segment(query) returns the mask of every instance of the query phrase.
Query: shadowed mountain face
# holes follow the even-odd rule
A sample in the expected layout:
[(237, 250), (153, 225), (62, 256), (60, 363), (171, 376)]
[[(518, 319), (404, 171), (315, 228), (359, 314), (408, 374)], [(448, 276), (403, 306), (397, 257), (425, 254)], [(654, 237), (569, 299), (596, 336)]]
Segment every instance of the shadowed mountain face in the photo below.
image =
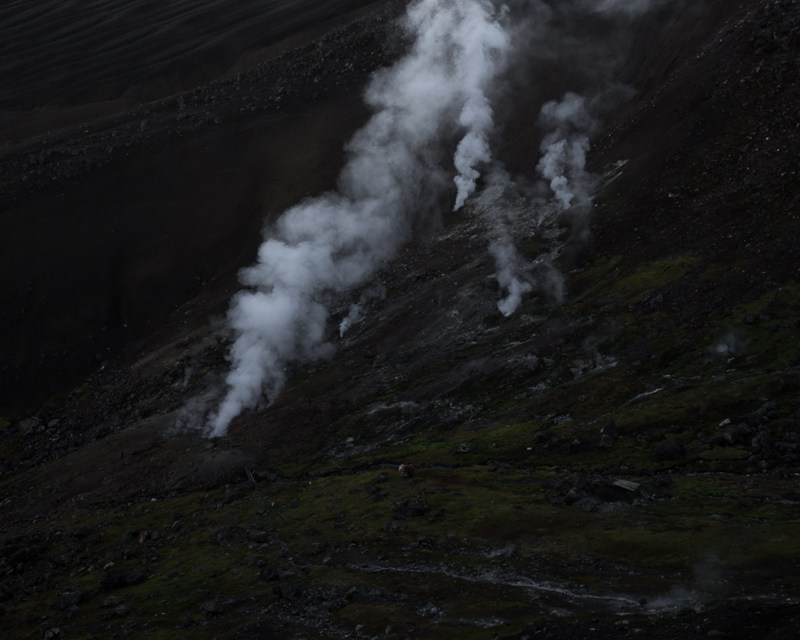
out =
[[(310, 289), (327, 311), (324, 356), (294, 353), (280, 365), (286, 383), (270, 405), (243, 406), (223, 439), (203, 438), (228, 385), (233, 332), (223, 318), (240, 286), (236, 271), (253, 263), (263, 237), (291, 239), (276, 222), (287, 208), (324, 192), (360, 193), (339, 172), (357, 153), (346, 142), (378, 111), (386, 122), (430, 99), (441, 105), (447, 74), (407, 104), (400, 93), (364, 91), (373, 72), (419, 54), (419, 37), (397, 25), (407, 3), (329, 2), (102, 3), (0, 8), (0, 29), (10, 55), (3, 56), (0, 168), (0, 615), (11, 637), (116, 637), (443, 638), (794, 637), (800, 629), (798, 568), (800, 427), (797, 150), (800, 146), (797, 52), (800, 48), (800, 3), (794, 0), (510, 3), (504, 18), (514, 53), (501, 63), (502, 41), (480, 65), (490, 82), (465, 74), (455, 86), (475, 108), (490, 102), (492, 127), (456, 108), (443, 114), (490, 143), (494, 170), (481, 163), (475, 193), (453, 214), (462, 128), (444, 126), (412, 152), (432, 170), (407, 189), (419, 194), (402, 243), (352, 290)], [(465, 46), (423, 60), (413, 79), (458, 62)], [(487, 3), (465, 0), (439, 5), (417, 28), (422, 33), (455, 6), (467, 13)], [(464, 24), (460, 15), (431, 45), (434, 52)], [(283, 286), (278, 278), (250, 289)]]
[(0, 109), (23, 111), (46, 106), (69, 106), (115, 100), (149, 101), (189, 89), (226, 72), (246, 54), (274, 45), (304, 32), (318, 30), (329, 21), (372, 3), (368, 0), (291, 1), (269, 0), (212, 0), (207, 2), (136, 0), (132, 2), (119, 0), (108, 2), (8, 2), (0, 10), (0, 32), (3, 42), (0, 70), (3, 88), (0, 94)]
[[(206, 291), (205, 303), (223, 311), (235, 272), (253, 256), (265, 217), (280, 211), (305, 196), (333, 186), (345, 140), (366, 116), (359, 93), (367, 74), (388, 61), (393, 45), (385, 36), (391, 11), (384, 8), (363, 18), (350, 14), (347, 24), (333, 27), (320, 41), (309, 42), (308, 33), (277, 44), (271, 56), (249, 72), (127, 111), (46, 135), (31, 137), (5, 147), (0, 172), (3, 206), (0, 228), (4, 243), (0, 261), (3, 336), (0, 340), (4, 356), (0, 378), (3, 405), (44, 399), (70, 386), (125, 345), (155, 333), (176, 308)], [(75, 105), (61, 109), (38, 109), (12, 114), (23, 130), (40, 119), (81, 118), (93, 113), (91, 105)], [(349, 10), (344, 2), (337, 16)]]

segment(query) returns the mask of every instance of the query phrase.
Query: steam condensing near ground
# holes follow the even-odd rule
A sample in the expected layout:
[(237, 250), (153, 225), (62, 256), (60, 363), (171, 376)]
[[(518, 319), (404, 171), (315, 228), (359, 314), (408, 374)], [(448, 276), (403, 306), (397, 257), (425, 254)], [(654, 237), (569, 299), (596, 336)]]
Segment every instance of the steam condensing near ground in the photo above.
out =
[[(233, 298), (228, 317), (234, 340), (229, 355), (231, 367), (225, 381), (225, 397), (208, 418), (211, 436), (223, 436), (232, 420), (244, 410), (275, 400), (285, 383), (289, 364), (324, 357), (334, 348), (327, 341), (330, 308), (336, 296), (362, 285), (409, 239), (413, 225), (422, 217), (439, 215), (436, 204), (454, 181), (456, 188), (454, 211), (461, 209), (475, 192), (482, 171), (490, 169), (494, 183), (509, 179), (500, 167), (494, 164), (490, 138), (498, 127), (492, 100), (499, 94), (498, 79), (521, 55), (528, 34), (511, 19), (505, 5), (488, 0), (418, 0), (410, 5), (402, 23), (412, 43), (408, 52), (396, 64), (374, 75), (364, 96), (374, 115), (346, 146), (347, 162), (339, 177), (337, 190), (308, 200), (286, 211), (268, 232), (255, 265), (242, 271), (239, 278), (245, 288)], [(539, 117), (544, 133), (538, 167), (531, 167), (531, 180), (545, 180), (561, 210), (572, 207), (589, 199), (590, 181), (585, 169), (590, 137), (598, 126), (585, 97), (571, 92), (543, 106)], [(510, 215), (498, 207), (483, 207), (491, 216), (489, 250), (496, 262), (498, 282), (504, 294), (497, 306), (503, 315), (511, 315), (531, 291), (545, 292), (557, 300), (564, 298), (563, 280), (548, 258), (528, 266), (520, 259), (509, 231)], [(558, 39), (548, 22), (557, 11), (631, 18), (660, 3), (574, 0), (557, 6), (540, 0), (511, 10), (525, 14), (543, 46)], [(357, 305), (338, 327), (341, 336), (363, 316)], [(598, 76), (607, 76), (606, 62), (598, 61)]]

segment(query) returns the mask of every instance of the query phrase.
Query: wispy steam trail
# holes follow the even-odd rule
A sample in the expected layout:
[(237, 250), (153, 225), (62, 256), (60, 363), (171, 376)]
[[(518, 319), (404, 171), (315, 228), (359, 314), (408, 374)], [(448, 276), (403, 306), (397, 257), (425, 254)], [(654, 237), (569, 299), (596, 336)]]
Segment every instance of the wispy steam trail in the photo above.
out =
[(491, 0), (419, 0), (411, 5), (404, 24), (415, 41), (409, 53), (392, 67), (374, 77), (365, 97), (375, 114), (347, 145), (348, 161), (340, 176), (337, 191), (306, 201), (284, 213), (259, 249), (257, 264), (241, 272), (241, 282), (249, 288), (235, 296), (228, 316), (236, 337), (230, 353), (231, 370), (227, 377), (227, 393), (211, 420), (211, 436), (224, 436), (233, 417), (262, 401), (272, 402), (285, 383), (287, 366), (293, 362), (320, 357), (331, 349), (325, 340), (329, 297), (363, 284), (408, 239), (413, 218), (426, 210), (447, 185), (447, 173), (442, 167), (439, 149), (461, 127), (468, 129), (455, 158), (464, 184), (459, 183), (459, 198), (466, 198), (474, 187), (477, 165), (490, 157), (486, 138), (491, 128), (491, 112), (485, 91), (508, 46), (508, 40)]
[[(565, 15), (575, 17), (597, 15), (610, 20), (621, 26), (674, 0), (563, 0), (559, 3), (530, 3), (545, 10), (538, 15), (544, 19), (534, 27), (539, 45), (534, 54), (543, 58), (575, 55), (580, 62), (572, 62), (593, 82), (602, 81), (590, 94), (590, 99), (573, 92), (566, 92), (561, 99), (545, 103), (540, 110), (538, 124), (544, 133), (540, 145), (541, 156), (536, 168), (552, 193), (555, 206), (538, 203), (537, 209), (543, 221), (557, 212), (568, 212), (573, 246), (585, 243), (589, 236), (588, 216), (590, 200), (596, 179), (585, 169), (591, 138), (599, 130), (600, 122), (596, 111), (606, 111), (630, 97), (630, 90), (614, 82), (613, 78), (621, 59), (613, 52), (591, 46), (579, 53), (569, 50), (579, 42), (563, 35), (550, 10), (563, 11)], [(564, 301), (565, 281), (553, 262), (560, 248), (548, 256), (540, 256), (534, 264), (526, 262), (517, 252), (512, 236), (513, 220), (507, 213), (494, 215), (490, 225), (491, 240), (489, 250), (495, 260), (497, 281), (506, 296), (498, 302), (498, 309), (505, 317), (513, 314), (521, 304), (523, 297), (533, 292), (544, 293), (557, 302)]]
[(530, 277), (531, 266), (519, 254), (516, 248), (512, 232), (519, 217), (533, 213), (520, 207), (518, 202), (513, 202), (506, 196), (506, 189), (512, 182), (507, 173), (498, 167), (494, 167), (487, 177), (487, 185), (475, 199), (474, 208), (486, 220), (489, 239), (489, 252), (494, 259), (497, 270), (495, 276), (499, 286), (507, 294), (497, 304), (498, 309), (505, 317), (513, 314), (521, 303), (523, 297), (535, 289)]
[(528, 228), (533, 224), (540, 227), (547, 221), (547, 208), (542, 208), (542, 201), (533, 201), (526, 195), (518, 193), (514, 183), (505, 171), (494, 166), (486, 178), (486, 186), (475, 199), (473, 207), (486, 221), (489, 243), (489, 253), (494, 259), (496, 270), (495, 277), (504, 295), (496, 305), (501, 314), (507, 317), (516, 312), (525, 296), (534, 292), (558, 303), (564, 302), (564, 279), (552, 263), (553, 256), (546, 254), (539, 255), (534, 261), (528, 261), (517, 251), (514, 238), (519, 223), (523, 221)]
[(504, 67), (511, 44), (509, 34), (495, 22), (492, 29), (485, 29), (482, 24), (475, 24), (479, 31), (462, 44), (464, 48), (463, 55), (468, 62), (464, 69), (469, 75), (461, 80), (468, 97), (459, 116), (459, 124), (466, 129), (466, 133), (459, 143), (454, 158), (454, 163), (459, 174), (454, 178), (458, 189), (453, 211), (459, 210), (476, 188), (476, 181), (480, 174), (476, 167), (490, 162), (492, 158), (488, 137), (494, 125), (492, 108), (486, 94), (487, 87)]
[(587, 109), (585, 97), (569, 92), (559, 101), (548, 102), (542, 107), (539, 120), (541, 125), (548, 133), (544, 136), (541, 146), (542, 156), (537, 166), (538, 171), (548, 181), (558, 203), (564, 210), (589, 198), (590, 181), (585, 169), (587, 153), (590, 147), (589, 136), (596, 128), (596, 122)]

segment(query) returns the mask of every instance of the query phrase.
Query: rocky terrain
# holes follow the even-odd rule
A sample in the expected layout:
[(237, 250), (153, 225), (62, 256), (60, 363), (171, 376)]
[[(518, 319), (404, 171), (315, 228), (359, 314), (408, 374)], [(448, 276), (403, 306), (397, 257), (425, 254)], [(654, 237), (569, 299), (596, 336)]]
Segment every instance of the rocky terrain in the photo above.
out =
[[(588, 159), (597, 181), (585, 243), (584, 210), (544, 216), (529, 206), (524, 189), (480, 193), (464, 210), (425, 229), (364, 288), (334, 303), (337, 322), (358, 301), (365, 316), (340, 337), (332, 326), (333, 358), (293, 367), (277, 403), (239, 416), (225, 438), (209, 440), (184, 424), (185, 408), (215, 391), (226, 372), (230, 336), (223, 321), (239, 268), (251, 264), (263, 223), (296, 201), (334, 185), (344, 142), (368, 115), (360, 94), (369, 74), (400, 56), (409, 44), (396, 23), (404, 2), (320, 3), (319, 14), (281, 9), (272, 35), (246, 41), (215, 69), (192, 63), (196, 77), (168, 65), (158, 81), (136, 74), (57, 101), (40, 88), (4, 89), (1, 157), (0, 346), (0, 628), (8, 638), (730, 638), (794, 638), (800, 631), (800, 295), (797, 173), (800, 169), (800, 4), (795, 0), (679, 2), (634, 37), (624, 75), (637, 94), (608, 116)], [(508, 318), (499, 313), (495, 265), (486, 247), (492, 206), (517, 211), (512, 232), (522, 256), (539, 266), (550, 255), (566, 281), (564, 301), (533, 294)], [(566, 79), (553, 76), (539, 87), (511, 83), (498, 154), (511, 173), (531, 173), (540, 153), (534, 106), (563, 92)], [(3, 33), (19, 25), (4, 8)], [(98, 100), (117, 101), (94, 112)]]

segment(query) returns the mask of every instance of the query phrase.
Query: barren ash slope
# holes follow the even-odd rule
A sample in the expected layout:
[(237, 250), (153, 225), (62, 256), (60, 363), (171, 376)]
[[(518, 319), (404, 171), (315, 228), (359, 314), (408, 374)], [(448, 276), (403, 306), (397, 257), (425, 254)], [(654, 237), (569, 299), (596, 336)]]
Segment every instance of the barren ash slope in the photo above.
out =
[[(796, 637), (800, 627), (798, 194), (800, 4), (794, 0), (689, 1), (432, 2), (248, 3), (218, 1), (198, 10), (181, 3), (122, 5), (127, 31), (110, 5), (67, 25), (57, 8), (3, 10), (2, 32), (13, 42), (39, 41), (62, 53), (53, 67), (4, 57), (2, 188), (0, 280), (2, 333), (0, 621), (4, 637), (437, 638)], [(98, 33), (150, 34), (104, 49)]]

